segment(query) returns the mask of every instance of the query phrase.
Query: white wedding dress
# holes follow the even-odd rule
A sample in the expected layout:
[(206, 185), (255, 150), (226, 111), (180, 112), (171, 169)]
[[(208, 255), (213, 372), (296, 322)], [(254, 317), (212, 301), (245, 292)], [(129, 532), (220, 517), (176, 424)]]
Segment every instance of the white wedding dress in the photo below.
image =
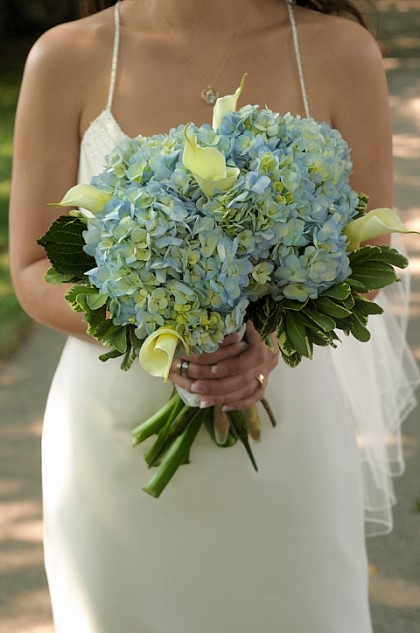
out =
[[(260, 471), (255, 474), (241, 445), (223, 450), (216, 447), (203, 429), (191, 453), (191, 465), (182, 467), (158, 501), (141, 490), (151, 475), (142, 459), (143, 448), (131, 448), (131, 429), (166, 402), (172, 387), (144, 373), (137, 362), (128, 373), (121, 371), (119, 360), (99, 361), (100, 346), (73, 338), (68, 339), (49, 394), (43, 437), (43, 484), (46, 566), (57, 633), (370, 633), (364, 518), (375, 532), (390, 529), (390, 507), (393, 502), (390, 463), (402, 468), (398, 441), (389, 442), (394, 454), (388, 455), (385, 437), (397, 438), (400, 421), (414, 404), (413, 389), (419, 378), (416, 367), (405, 345), (401, 325), (388, 309), (385, 316), (371, 318), (372, 342), (365, 344), (346, 339), (338, 350), (317, 349), (312, 359), (291, 370), (281, 363), (270, 377), (266, 395), (278, 419), (277, 429), (264, 422), (262, 442), (254, 447)], [(117, 6), (114, 62), (108, 105), (89, 127), (81, 144), (79, 181), (87, 182), (101, 170), (103, 158), (124, 135), (111, 112), (118, 50), (119, 23)]]

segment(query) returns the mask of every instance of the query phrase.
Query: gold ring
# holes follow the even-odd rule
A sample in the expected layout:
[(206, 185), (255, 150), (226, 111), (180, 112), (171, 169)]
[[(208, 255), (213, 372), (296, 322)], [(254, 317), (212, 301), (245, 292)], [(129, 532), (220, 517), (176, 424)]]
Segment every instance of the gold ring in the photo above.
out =
[(260, 375), (256, 376), (256, 379), (258, 383), (258, 389), (264, 389), (265, 385), (265, 376), (262, 374), (258, 374)]
[(184, 377), (188, 377), (188, 371), (190, 363), (189, 361), (185, 361), (185, 360), (181, 363), (179, 371), (180, 375)]

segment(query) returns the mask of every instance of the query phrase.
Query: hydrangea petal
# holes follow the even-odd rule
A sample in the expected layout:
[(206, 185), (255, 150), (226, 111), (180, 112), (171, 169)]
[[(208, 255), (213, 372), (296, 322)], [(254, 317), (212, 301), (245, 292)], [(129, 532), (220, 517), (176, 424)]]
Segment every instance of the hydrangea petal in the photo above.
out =
[(180, 334), (171, 328), (161, 327), (151, 334), (144, 342), (140, 350), (139, 357), (140, 364), (151, 376), (162, 377), (166, 381), (168, 377), (172, 361), (179, 342), (180, 341), (188, 352), (188, 346)]

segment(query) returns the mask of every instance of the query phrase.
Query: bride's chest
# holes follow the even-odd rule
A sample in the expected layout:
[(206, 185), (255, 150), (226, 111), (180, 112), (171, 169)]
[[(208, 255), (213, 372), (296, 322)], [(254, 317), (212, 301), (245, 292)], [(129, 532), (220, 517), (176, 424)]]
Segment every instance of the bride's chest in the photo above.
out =
[[(121, 127), (127, 135), (132, 136), (139, 134), (148, 135), (167, 131), (172, 127), (192, 120), (197, 124), (212, 123), (212, 106), (204, 101), (202, 94), (209, 86), (219, 96), (232, 94), (239, 85), (243, 74), (247, 74), (245, 87), (238, 103), (239, 107), (248, 103), (264, 106), (281, 113), (290, 112), (304, 116), (303, 88), (299, 78), (295, 53), (291, 37), (274, 33), (263, 39), (244, 42), (226, 58), (221, 51), (214, 52), (207, 44), (194, 56), (179, 48), (173, 48), (148, 41), (134, 45), (129, 41), (121, 45), (116, 71), (116, 79), (112, 107), (112, 112)], [(322, 89), (314, 89), (322, 78), (313, 77), (314, 63), (308, 60), (304, 79), (310, 102), (310, 113), (315, 119), (330, 121), (329, 108)], [(103, 98), (110, 77), (97, 77), (98, 88), (87, 101), (85, 111), (82, 116), (82, 127), (86, 128), (104, 107)]]

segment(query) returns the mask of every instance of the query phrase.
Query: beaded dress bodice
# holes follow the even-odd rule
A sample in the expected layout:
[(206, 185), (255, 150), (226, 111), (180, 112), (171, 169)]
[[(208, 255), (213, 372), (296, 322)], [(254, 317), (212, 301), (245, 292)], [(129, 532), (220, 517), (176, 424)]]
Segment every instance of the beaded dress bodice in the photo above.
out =
[(105, 156), (110, 153), (115, 145), (127, 136), (123, 131), (116, 120), (111, 110), (107, 107), (94, 119), (86, 131), (82, 139), (80, 146), (80, 151), (78, 181), (80, 183), (87, 183), (102, 170)]

